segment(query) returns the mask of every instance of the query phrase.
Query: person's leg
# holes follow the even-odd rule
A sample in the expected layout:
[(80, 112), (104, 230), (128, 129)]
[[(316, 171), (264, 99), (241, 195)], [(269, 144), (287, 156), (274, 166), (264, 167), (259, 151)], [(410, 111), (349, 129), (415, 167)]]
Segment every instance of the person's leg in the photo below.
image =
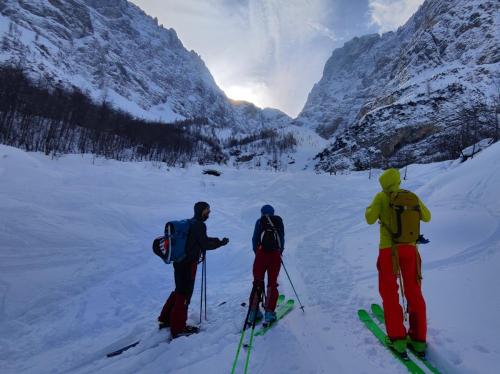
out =
[(253, 268), (253, 277), (254, 277), (252, 289), (250, 293), (249, 300), (249, 307), (248, 322), (252, 323), (256, 320), (260, 320), (263, 316), (259, 308), (259, 303), (264, 287), (265, 261), (265, 257), (262, 249), (257, 249), (254, 261)]
[(262, 292), (264, 288), (264, 277), (266, 269), (266, 258), (265, 253), (261, 248), (257, 249), (253, 266), (253, 278), (254, 276), (253, 286), (249, 301), (250, 309), (254, 310), (258, 308), (259, 296)]
[(176, 286), (174, 304), (170, 316), (170, 323), (172, 336), (175, 337), (179, 334), (185, 331), (187, 318), (188, 297), (190, 297), (190, 289), (192, 293), (191, 285), (192, 281), (192, 263), (174, 263), (174, 274)]
[(190, 278), (186, 285), (187, 303), (188, 307), (189, 306), (194, 289), (196, 276), (198, 263), (197, 262), (193, 262), (190, 267)]
[(171, 333), (174, 338), (179, 334), (185, 331), (186, 327), (187, 315), (187, 310), (186, 297), (185, 295), (176, 293), (175, 298), (174, 306), (172, 309), (170, 320)]
[(403, 323), (403, 311), (399, 303), (399, 299), (397, 277), (394, 273), (392, 259), (391, 248), (385, 248), (380, 250), (377, 262), (377, 266), (379, 278), (379, 291), (382, 298), (386, 328), (388, 337), (392, 340), (406, 339), (406, 330)]
[(415, 246), (411, 245), (401, 245), (399, 249), (400, 263), (404, 286), (405, 295), (408, 303), (409, 317), (410, 328), (408, 334), (412, 340), (420, 342), (426, 342), (427, 325), (426, 316), (426, 304), (421, 289), (418, 272), (420, 265), (420, 259), (418, 255)]
[(174, 305), (175, 297), (175, 291), (172, 291), (170, 295), (166, 301), (158, 318), (159, 323), (165, 325), (163, 326), (167, 327), (170, 325), (170, 314)]
[(279, 251), (274, 251), (268, 253), (269, 260), (267, 270), (267, 279), (268, 277), (267, 288), (266, 311), (274, 312), (276, 307), (277, 300), (279, 295), (278, 288), (278, 277), (281, 266), (281, 255)]

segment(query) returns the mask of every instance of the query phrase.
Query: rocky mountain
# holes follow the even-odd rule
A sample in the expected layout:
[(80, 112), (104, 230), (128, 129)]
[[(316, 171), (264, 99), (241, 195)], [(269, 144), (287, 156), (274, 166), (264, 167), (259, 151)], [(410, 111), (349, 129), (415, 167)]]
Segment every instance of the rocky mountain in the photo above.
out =
[(371, 166), (400, 165), (410, 162), (426, 162), (455, 157), (457, 150), (474, 143), (480, 137), (498, 137), (498, 118), (494, 112), (499, 111), (500, 77), (500, 3), (495, 0), (426, 0), (409, 21), (395, 32), (363, 36), (349, 41), (341, 48), (335, 50), (325, 66), (322, 79), (314, 86), (302, 111), (295, 122), (315, 130), (324, 137), (332, 140), (331, 145), (317, 156), (319, 170), (334, 171), (341, 169), (364, 168)]
[(165, 28), (135, 5), (125, 0), (0, 0), (0, 62), (23, 67), (33, 79), (41, 84), (60, 84), (66, 87), (78, 87), (86, 91), (97, 101), (105, 100), (115, 106), (136, 116), (152, 120), (168, 122), (196, 117), (208, 117), (211, 126), (229, 128), (236, 132), (251, 132), (264, 128), (281, 126), (289, 123), (290, 118), (280, 111), (272, 109), (261, 110), (250, 103), (230, 101), (217, 85), (199, 55), (185, 49), (174, 30)]

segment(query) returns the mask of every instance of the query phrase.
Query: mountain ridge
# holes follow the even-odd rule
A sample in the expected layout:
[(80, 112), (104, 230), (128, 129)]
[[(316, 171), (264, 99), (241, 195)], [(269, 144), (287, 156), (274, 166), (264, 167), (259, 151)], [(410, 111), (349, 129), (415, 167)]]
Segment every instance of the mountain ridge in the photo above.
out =
[[(353, 39), (334, 51), (325, 65), (322, 79), (314, 86), (302, 111), (293, 123), (311, 128), (332, 141), (331, 145), (318, 155), (317, 169), (325, 171), (392, 164), (401, 165), (400, 157), (428, 162), (456, 157), (456, 150), (450, 151), (442, 144), (447, 138), (461, 133), (465, 119), (455, 118), (456, 126), (450, 126), (446, 119), (464, 108), (474, 111), (479, 107), (482, 114), (487, 106), (491, 117), (498, 103), (498, 94), (495, 90), (495, 84), (500, 84), (500, 41), (495, 28), (498, 24), (498, 4), (488, 0), (464, 1), (426, 0), (409, 21), (395, 32), (367, 35)], [(478, 128), (478, 136), (490, 136), (491, 119), (476, 118), (481, 124)], [(466, 147), (479, 139), (471, 135), (469, 141), (458, 144), (454, 148)]]
[(186, 50), (174, 30), (165, 28), (135, 5), (125, 0), (71, 0), (67, 1), (53, 0), (18, 1), (6, 0), (0, 6), (0, 16), (4, 18), (4, 30), (0, 28), (1, 46), (0, 63), (22, 63), (35, 78), (43, 78), (69, 86), (75, 86), (88, 91), (95, 100), (107, 100), (117, 107), (139, 117), (151, 120), (167, 122), (205, 116), (217, 127), (230, 127), (237, 131), (252, 131), (260, 128), (287, 124), (290, 118), (279, 110), (263, 110), (247, 102), (232, 102), (217, 85), (202, 59), (196, 52)]

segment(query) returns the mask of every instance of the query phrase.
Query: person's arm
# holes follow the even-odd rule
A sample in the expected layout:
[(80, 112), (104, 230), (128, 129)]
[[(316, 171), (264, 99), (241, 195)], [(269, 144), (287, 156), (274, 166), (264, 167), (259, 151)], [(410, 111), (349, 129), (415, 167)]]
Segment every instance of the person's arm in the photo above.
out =
[(429, 210), (421, 200), (419, 198), (419, 204), (421, 216), (421, 220), (425, 222), (429, 222), (431, 219), (431, 213)]
[(200, 232), (198, 240), (199, 244), (203, 251), (210, 250), (214, 250), (225, 244), (220, 239), (213, 237), (208, 237), (207, 234), (207, 229), (205, 223), (201, 223)]
[(259, 218), (256, 222), (254, 229), (254, 232), (252, 238), (252, 247), (255, 254), (256, 251), (259, 238), (260, 219)]
[(365, 215), (366, 222), (371, 225), (372, 224), (376, 222), (380, 215), (381, 209), (381, 194), (377, 193), (374, 198), (371, 204), (366, 208)]

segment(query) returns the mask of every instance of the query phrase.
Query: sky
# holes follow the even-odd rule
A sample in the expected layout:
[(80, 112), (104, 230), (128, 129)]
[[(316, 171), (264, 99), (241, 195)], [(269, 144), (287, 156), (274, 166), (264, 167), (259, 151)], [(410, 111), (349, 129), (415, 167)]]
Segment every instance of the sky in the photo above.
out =
[(220, 88), (232, 99), (249, 101), (260, 107), (278, 108), (294, 118), (301, 111), (314, 84), (321, 79), (324, 65), (334, 50), (356, 36), (393, 30), (404, 24), (424, 0), (131, 0), (148, 14), (158, 18), (159, 23), (168, 28), (173, 28), (186, 48), (195, 51), (201, 56)]

